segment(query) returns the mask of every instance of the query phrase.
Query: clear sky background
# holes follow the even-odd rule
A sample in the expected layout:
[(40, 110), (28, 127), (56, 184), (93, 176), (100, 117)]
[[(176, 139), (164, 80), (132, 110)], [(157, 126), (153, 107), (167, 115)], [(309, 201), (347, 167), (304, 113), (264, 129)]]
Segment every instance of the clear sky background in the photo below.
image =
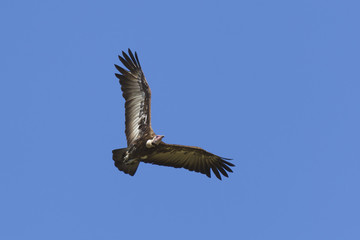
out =
[[(64, 1), (18, 1), (2, 0), (0, 4), (1, 37), (0, 42), (1, 161), (0, 176), (0, 239), (8, 239), (277, 239), (360, 239), (360, 71), (360, 13), (360, 3), (356, 1), (279, 1)], [(134, 178), (124, 174), (113, 166), (112, 149), (126, 146), (124, 130), (124, 102), (113, 64), (118, 62), (117, 55), (128, 48), (137, 51), (145, 74), (152, 90), (152, 124), (156, 133), (165, 135), (164, 142), (199, 146), (221, 156), (234, 159), (234, 173), (222, 181), (184, 170), (141, 164)]]

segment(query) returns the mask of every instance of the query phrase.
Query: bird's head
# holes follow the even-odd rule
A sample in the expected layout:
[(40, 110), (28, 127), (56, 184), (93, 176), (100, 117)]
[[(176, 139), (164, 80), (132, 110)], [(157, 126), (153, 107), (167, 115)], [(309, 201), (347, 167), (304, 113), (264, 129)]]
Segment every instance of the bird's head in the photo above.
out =
[(156, 146), (161, 142), (162, 138), (164, 138), (164, 135), (157, 135), (152, 138), (154, 139), (151, 139), (147, 140), (146, 145), (147, 148), (152, 148)]
[(153, 139), (152, 144), (157, 145), (162, 141), (162, 138), (164, 138), (164, 135), (156, 135)]

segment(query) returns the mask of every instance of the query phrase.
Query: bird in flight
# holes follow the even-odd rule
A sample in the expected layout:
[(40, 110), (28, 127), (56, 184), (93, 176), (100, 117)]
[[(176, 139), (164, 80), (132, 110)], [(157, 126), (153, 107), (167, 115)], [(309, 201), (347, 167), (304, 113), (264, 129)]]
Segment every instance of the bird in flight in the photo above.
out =
[(186, 169), (204, 174), (211, 178), (211, 169), (217, 178), (221, 180), (221, 174), (228, 178), (228, 172), (232, 172), (231, 167), (235, 164), (229, 163), (229, 159), (217, 156), (198, 147), (170, 144), (163, 142), (164, 135), (159, 135), (155, 134), (151, 126), (151, 91), (143, 72), (136, 51), (135, 56), (129, 48), (127, 55), (124, 51), (119, 58), (127, 70), (115, 64), (116, 69), (120, 72), (115, 74), (119, 80), (125, 101), (125, 132), (127, 140), (127, 148), (116, 149), (112, 151), (116, 167), (121, 171), (132, 176), (134, 175), (140, 162)]

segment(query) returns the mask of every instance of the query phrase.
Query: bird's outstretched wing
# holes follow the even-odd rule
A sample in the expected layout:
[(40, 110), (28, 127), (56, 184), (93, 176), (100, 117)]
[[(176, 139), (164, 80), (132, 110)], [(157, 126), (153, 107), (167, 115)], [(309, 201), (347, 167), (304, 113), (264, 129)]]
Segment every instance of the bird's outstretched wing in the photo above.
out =
[(221, 174), (228, 178), (227, 172), (232, 172), (231, 167), (235, 164), (229, 163), (227, 158), (223, 158), (208, 152), (198, 147), (183, 146), (181, 145), (167, 144), (162, 142), (156, 147), (152, 153), (148, 155), (146, 159), (141, 159), (141, 161), (158, 165), (169, 166), (177, 168), (183, 168), (187, 169), (191, 171), (199, 172), (205, 174), (209, 177), (211, 177), (210, 169), (216, 176), (216, 177), (221, 180)]
[(121, 74), (115, 73), (116, 77), (120, 80), (121, 88), (123, 92), (123, 96), (125, 99), (125, 124), (126, 128), (125, 131), (128, 146), (132, 144), (136, 140), (144, 135), (147, 131), (152, 131), (151, 124), (151, 91), (144, 75), (136, 52), (135, 53), (135, 57), (129, 48), (128, 55), (124, 52), (122, 52), (123, 57), (119, 55), (119, 59), (128, 70), (126, 70), (118, 65), (114, 65)]

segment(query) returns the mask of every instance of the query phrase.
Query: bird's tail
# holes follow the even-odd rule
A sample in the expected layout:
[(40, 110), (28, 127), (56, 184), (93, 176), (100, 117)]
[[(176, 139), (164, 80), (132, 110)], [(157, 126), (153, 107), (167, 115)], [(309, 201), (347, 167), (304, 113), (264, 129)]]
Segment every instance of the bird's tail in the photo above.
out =
[(139, 161), (133, 161), (130, 163), (125, 163), (124, 161), (124, 157), (127, 150), (127, 148), (124, 148), (120, 149), (115, 149), (111, 152), (113, 152), (113, 159), (115, 162), (115, 166), (121, 171), (132, 176), (134, 175), (138, 167), (139, 163)]

